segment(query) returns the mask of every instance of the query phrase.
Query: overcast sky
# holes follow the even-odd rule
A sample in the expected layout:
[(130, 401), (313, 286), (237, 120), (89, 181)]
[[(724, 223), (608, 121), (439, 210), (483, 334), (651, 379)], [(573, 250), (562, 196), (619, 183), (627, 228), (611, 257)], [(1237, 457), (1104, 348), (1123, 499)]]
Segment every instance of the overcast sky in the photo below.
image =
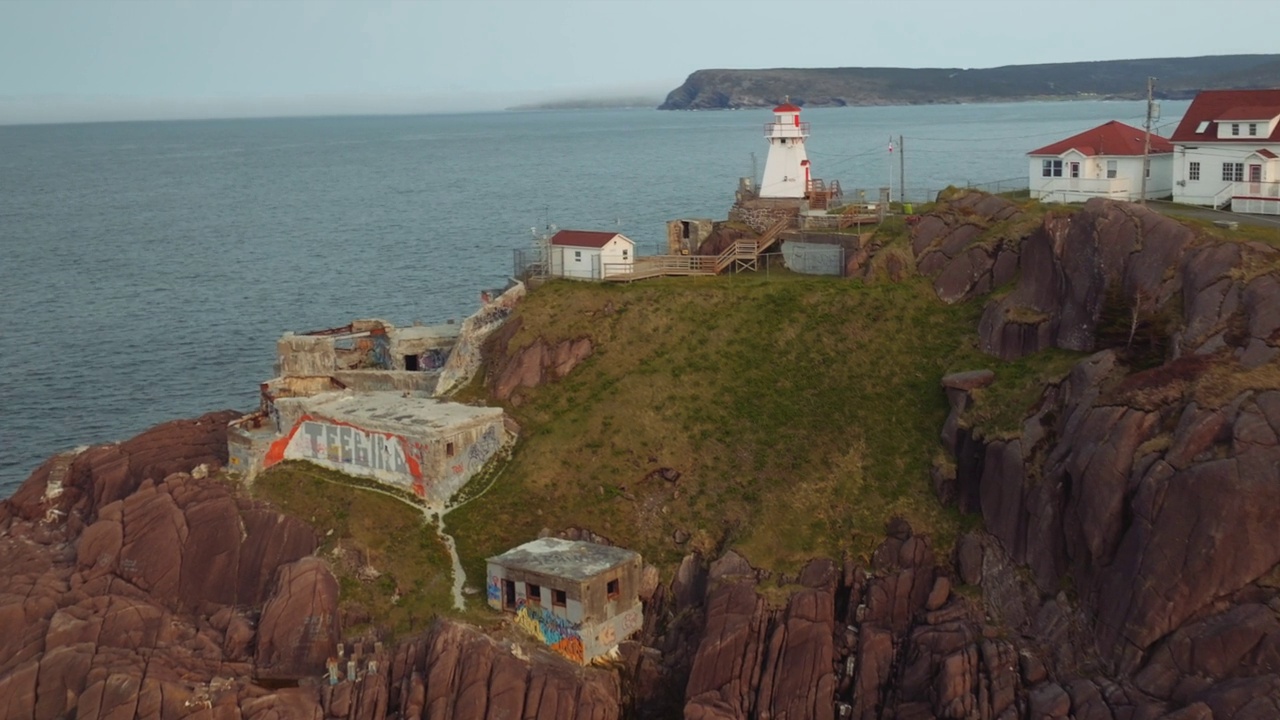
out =
[(698, 68), (877, 66), (930, 67), (989, 67), (1012, 64), (1280, 51), (1274, 31), (1249, 32), (1247, 28), (1280, 27), (1280, 0), (874, 0), (681, 0), (416, 0), (313, 1), (309, 0), (0, 0), (0, 123), (77, 120), (297, 114), (427, 112), (495, 109), (523, 102), (588, 96), (641, 94), (660, 98)]

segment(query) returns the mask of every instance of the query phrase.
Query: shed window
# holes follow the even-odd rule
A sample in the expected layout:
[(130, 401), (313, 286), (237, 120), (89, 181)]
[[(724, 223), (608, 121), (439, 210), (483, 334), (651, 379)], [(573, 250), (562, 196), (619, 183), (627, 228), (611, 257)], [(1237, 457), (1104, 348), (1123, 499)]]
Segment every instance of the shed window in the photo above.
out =
[(581, 251), (574, 251), (574, 258), (575, 262), (580, 262), (582, 257), (582, 255)]
[(1117, 161), (1113, 160), (1108, 160), (1106, 163), (1106, 177), (1110, 179), (1115, 179), (1117, 176)]
[(453, 457), (455, 453), (455, 444), (452, 442), (446, 442), (446, 457)]
[(552, 597), (552, 607), (565, 608), (567, 604), (567, 598), (566, 591), (562, 590), (552, 589), (551, 593)]
[(1042, 177), (1062, 177), (1063, 173), (1063, 164), (1061, 159), (1053, 160), (1045, 159), (1042, 165)]
[(607, 591), (607, 598), (612, 601), (620, 599), (620, 583), (618, 579), (609, 580), (606, 587)]
[(1200, 162), (1196, 161), (1189, 162), (1188, 175), (1188, 179), (1191, 181), (1200, 181)]
[(621, 255), (622, 253), (622, 258), (625, 262), (629, 257), (629, 250), (625, 249), (623, 249)]
[(541, 604), (541, 586), (531, 583), (526, 583), (526, 591), (527, 601), (536, 604)]

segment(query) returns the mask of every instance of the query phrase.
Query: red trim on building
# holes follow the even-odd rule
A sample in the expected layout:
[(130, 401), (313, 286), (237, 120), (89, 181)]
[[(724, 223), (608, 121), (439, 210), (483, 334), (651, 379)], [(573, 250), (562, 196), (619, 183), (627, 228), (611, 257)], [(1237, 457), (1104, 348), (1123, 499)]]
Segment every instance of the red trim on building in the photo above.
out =
[(784, 103), (774, 108), (773, 112), (778, 113), (797, 113), (801, 112), (801, 108), (789, 103)]
[(590, 231), (561, 230), (551, 238), (551, 244), (557, 246), (596, 248), (602, 248), (619, 233)]

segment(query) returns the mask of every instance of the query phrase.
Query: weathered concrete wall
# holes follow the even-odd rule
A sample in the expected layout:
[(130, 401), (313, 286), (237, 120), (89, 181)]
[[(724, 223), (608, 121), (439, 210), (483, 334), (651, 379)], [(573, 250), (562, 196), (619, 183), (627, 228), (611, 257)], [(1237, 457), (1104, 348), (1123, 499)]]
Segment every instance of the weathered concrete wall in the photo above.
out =
[(294, 335), (290, 333), (282, 337), (277, 343), (277, 353), (276, 372), (277, 376), (318, 376), (330, 374), (337, 367), (337, 357), (333, 338), (328, 336)]
[(407, 392), (415, 394), (428, 395), (433, 391), (439, 377), (439, 372), (412, 372), (400, 370), (401, 371), (340, 371), (332, 373), (332, 377), (351, 390), (358, 392), (391, 391)]
[(707, 219), (690, 219), (686, 218), (668, 221), (667, 226), (667, 253), (673, 255), (693, 254), (711, 234), (714, 228), (714, 221)]
[(285, 430), (272, 441), (262, 462), (264, 469), (286, 459), (305, 460), (349, 474), (371, 478), (388, 485), (411, 492), (429, 504), (442, 505), (472, 478), (510, 441), (501, 411), (497, 409), (480, 417), (423, 424), (414, 420), (402, 422), (392, 409), (385, 420), (354, 420), (331, 413), (326, 403), (314, 404), (307, 398), (281, 398), (274, 403), (279, 426)]
[(484, 341), (504, 323), (516, 306), (528, 294), (524, 284), (518, 282), (464, 321), (458, 339), (442, 371), (434, 392), (435, 396), (444, 396), (470, 381), (482, 365), (481, 351)]

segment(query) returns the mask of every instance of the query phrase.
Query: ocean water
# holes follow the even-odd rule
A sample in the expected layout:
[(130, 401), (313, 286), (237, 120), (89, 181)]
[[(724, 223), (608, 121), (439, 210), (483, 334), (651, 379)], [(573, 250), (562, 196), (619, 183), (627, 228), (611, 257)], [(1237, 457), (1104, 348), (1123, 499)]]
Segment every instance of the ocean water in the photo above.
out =
[[(479, 290), (503, 285), (512, 270), (512, 249), (531, 247), (533, 228), (617, 229), (636, 240), (641, 253), (658, 252), (668, 218), (725, 216), (739, 176), (764, 171), (766, 110), (689, 113), (628, 110), (423, 116), (152, 122), (0, 127), (0, 497), (7, 496), (49, 454), (81, 445), (124, 439), (162, 420), (255, 405), (258, 383), (270, 376), (276, 338), (282, 333), (342, 325), (357, 317), (381, 317), (398, 324), (462, 318), (478, 307)], [(815, 177), (840, 180), (846, 192), (898, 182), (898, 155), (888, 153), (889, 137), (905, 136), (907, 194), (918, 199), (945, 186), (1025, 177), (1027, 151), (1113, 118), (1140, 125), (1145, 105), (1132, 101), (806, 109), (813, 131), (808, 145)], [(1161, 125), (1176, 121), (1187, 104), (1166, 103)]]

